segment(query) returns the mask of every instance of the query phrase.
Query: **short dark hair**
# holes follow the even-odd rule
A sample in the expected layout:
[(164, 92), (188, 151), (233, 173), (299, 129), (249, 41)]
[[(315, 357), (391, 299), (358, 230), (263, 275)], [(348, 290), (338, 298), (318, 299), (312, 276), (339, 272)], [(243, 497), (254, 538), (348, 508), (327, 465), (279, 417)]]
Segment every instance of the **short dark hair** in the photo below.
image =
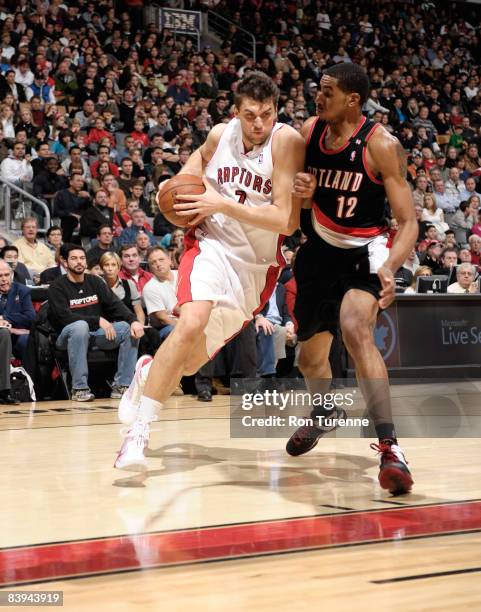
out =
[(65, 260), (67, 260), (71, 251), (76, 250), (81, 250), (86, 256), (86, 252), (85, 249), (81, 246), (76, 244), (70, 243), (65, 243), (60, 247), (59, 252), (61, 258)]
[(357, 93), (360, 97), (360, 105), (362, 106), (368, 99), (370, 84), (368, 76), (366, 72), (360, 65), (352, 63), (342, 63), (332, 66), (323, 72), (325, 74), (335, 79), (338, 81), (337, 86), (345, 93)]
[(49, 227), (46, 233), (46, 237), (49, 238), (49, 237), (53, 231), (61, 231), (61, 228), (58, 226), (54, 225), (54, 226)]
[(169, 253), (168, 250), (161, 246), (157, 245), (148, 248), (146, 252), (146, 259), (148, 260), (151, 254), (152, 254), (157, 251), (160, 251), (169, 257)]
[(122, 259), (122, 256), (124, 252), (133, 248), (135, 248), (136, 249), (138, 254), (139, 254), (138, 248), (136, 244), (130, 243), (128, 244), (123, 244), (119, 249), (119, 255)]
[(240, 108), (243, 97), (248, 97), (258, 102), (265, 102), (272, 98), (275, 108), (277, 108), (279, 97), (279, 90), (271, 78), (264, 73), (259, 71), (253, 71), (239, 82), (234, 97), (234, 102), (237, 108)]
[(108, 229), (112, 231), (112, 227), (108, 224), (103, 224), (99, 226), (97, 230), (97, 235), (98, 237), (103, 229)]
[(0, 258), (3, 259), (4, 259), (5, 255), (8, 251), (13, 251), (17, 253), (18, 256), (18, 249), (16, 246), (12, 245), (7, 245), (3, 247), (2, 247), (0, 251)]

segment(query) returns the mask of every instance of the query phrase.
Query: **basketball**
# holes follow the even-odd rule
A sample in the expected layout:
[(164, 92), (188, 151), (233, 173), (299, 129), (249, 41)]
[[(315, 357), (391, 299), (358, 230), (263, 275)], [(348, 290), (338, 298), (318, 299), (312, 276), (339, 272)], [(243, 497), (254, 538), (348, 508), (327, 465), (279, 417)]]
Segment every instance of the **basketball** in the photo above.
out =
[(169, 222), (179, 227), (186, 227), (192, 217), (188, 216), (179, 216), (173, 207), (176, 202), (176, 196), (182, 194), (190, 194), (199, 195), (205, 192), (205, 187), (200, 177), (188, 174), (179, 174), (166, 181), (163, 185), (157, 196), (157, 202), (160, 210)]

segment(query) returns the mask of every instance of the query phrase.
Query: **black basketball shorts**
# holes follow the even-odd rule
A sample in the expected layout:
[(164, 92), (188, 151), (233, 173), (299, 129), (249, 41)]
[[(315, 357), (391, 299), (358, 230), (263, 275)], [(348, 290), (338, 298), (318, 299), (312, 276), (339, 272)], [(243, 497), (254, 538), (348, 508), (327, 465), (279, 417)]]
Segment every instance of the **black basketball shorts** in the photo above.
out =
[(355, 289), (364, 291), (379, 299), (381, 284), (376, 272), (386, 257), (386, 236), (378, 236), (367, 245), (356, 248), (344, 249), (331, 246), (319, 237), (311, 238), (301, 246), (296, 256), (294, 271), (297, 287), (297, 292), (294, 312), (298, 325), (298, 340), (303, 341), (307, 340), (317, 333), (328, 331), (336, 336), (339, 326), (339, 313), (342, 300), (348, 290)]

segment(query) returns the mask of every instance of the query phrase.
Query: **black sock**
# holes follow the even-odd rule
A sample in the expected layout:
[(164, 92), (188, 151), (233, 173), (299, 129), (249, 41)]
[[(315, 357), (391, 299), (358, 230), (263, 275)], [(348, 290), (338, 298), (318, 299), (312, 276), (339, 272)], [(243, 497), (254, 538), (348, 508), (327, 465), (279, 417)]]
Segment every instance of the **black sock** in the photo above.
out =
[(383, 423), (375, 426), (376, 434), (380, 442), (387, 440), (391, 440), (393, 444), (397, 445), (397, 439), (395, 431), (394, 424), (392, 423)]

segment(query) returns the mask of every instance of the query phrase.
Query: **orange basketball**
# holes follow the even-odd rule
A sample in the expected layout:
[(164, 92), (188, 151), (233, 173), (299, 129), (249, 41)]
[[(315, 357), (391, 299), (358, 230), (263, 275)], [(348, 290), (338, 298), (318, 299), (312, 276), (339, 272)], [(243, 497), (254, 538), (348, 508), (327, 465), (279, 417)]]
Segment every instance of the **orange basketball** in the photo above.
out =
[(173, 207), (176, 202), (176, 196), (182, 194), (190, 194), (199, 195), (205, 192), (205, 187), (200, 177), (188, 174), (178, 174), (164, 183), (157, 196), (157, 202), (160, 210), (169, 222), (179, 227), (186, 227), (192, 217), (188, 216), (179, 216)]

